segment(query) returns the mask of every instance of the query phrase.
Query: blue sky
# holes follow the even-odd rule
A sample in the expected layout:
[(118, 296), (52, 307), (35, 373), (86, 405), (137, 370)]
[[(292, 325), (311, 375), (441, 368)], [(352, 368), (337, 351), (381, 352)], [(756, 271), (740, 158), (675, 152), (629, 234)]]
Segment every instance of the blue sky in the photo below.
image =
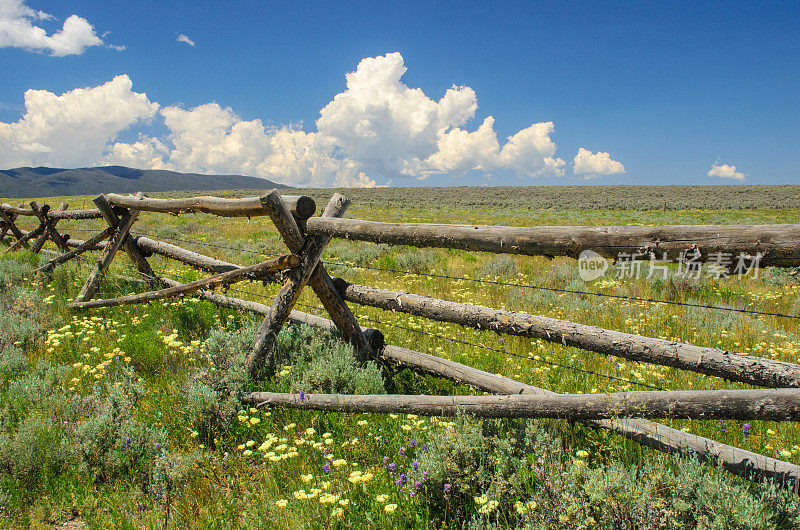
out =
[[(7, 73), (0, 87), (0, 165), (70, 166), (109, 163), (199, 171), (252, 174), (301, 185), (411, 185), (788, 183), (800, 183), (795, 158), (800, 139), (800, 3), (674, 2), (612, 3), (578, 2), (416, 3), (412, 2), (284, 3), (258, 2), (64, 2), (0, 0), (0, 67)], [(71, 37), (54, 43), (20, 33), (19, 21), (50, 35), (63, 29)], [(63, 96), (56, 104), (40, 93), (25, 105), (28, 88)], [(74, 14), (86, 24), (68, 31), (64, 23)], [(357, 71), (357, 88), (347, 88), (345, 74)], [(440, 101), (453, 86), (461, 87), (446, 106)], [(587, 150), (579, 163), (574, 159), (580, 148)], [(195, 45), (177, 40), (182, 33)]]

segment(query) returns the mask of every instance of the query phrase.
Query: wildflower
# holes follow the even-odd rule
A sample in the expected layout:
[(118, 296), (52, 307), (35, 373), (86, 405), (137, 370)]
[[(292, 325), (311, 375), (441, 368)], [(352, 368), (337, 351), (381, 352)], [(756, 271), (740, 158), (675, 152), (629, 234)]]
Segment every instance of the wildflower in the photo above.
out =
[(410, 465), (411, 469), (415, 471), (418, 469), (419, 465), (416, 461), (412, 461)]
[(417, 480), (414, 485), (415, 489), (418, 490), (422, 487), (422, 482), (418, 480)]
[(278, 499), (280, 500), (276, 501), (276, 505), (282, 508), (286, 507), (288, 503), (288, 501), (284, 499)]
[(334, 509), (333, 509), (330, 516), (337, 517), (337, 518), (343, 516), (344, 511), (342, 508), (338, 507)]
[(792, 456), (792, 452), (787, 450), (781, 450), (779, 454), (782, 458), (788, 458)]
[(368, 424), (369, 423), (365, 420), (361, 420), (356, 423), (360, 426), (367, 426)]
[(429, 476), (429, 472), (427, 471), (423, 471), (422, 478), (423, 476), (423, 480), (426, 480)]
[(399, 452), (399, 453), (401, 456), (405, 456), (406, 454), (406, 448), (404, 447), (400, 447)]
[(303, 474), (305, 475), (301, 475), (301, 478), (304, 483), (308, 483), (312, 481), (310, 480), (313, 480), (313, 475), (311, 474)]
[(409, 443), (409, 447), (413, 449), (416, 445), (416, 441), (415, 440), (411, 440)]
[(475, 497), (474, 498), (475, 503), (481, 505), (487, 504), (488, 500), (486, 494), (483, 494), (483, 495)]
[(346, 460), (342, 459), (337, 459), (332, 462), (335, 467), (338, 468), (343, 466), (347, 464)]
[(390, 460), (389, 456), (385, 456), (384, 455), (383, 460), (384, 465), (388, 464), (390, 461)]
[(311, 436), (315, 434), (316, 432), (314, 428), (313, 428), (310, 427), (305, 430), (305, 435), (307, 436)]
[(478, 511), (479, 513), (484, 514), (490, 514), (496, 509), (499, 504), (498, 500), (491, 500), (482, 506)]
[(330, 463), (328, 462), (326, 462), (322, 467), (323, 471), (326, 473), (331, 473)]
[(452, 485), (449, 483), (445, 483), (443, 486), (443, 490), (445, 494), (449, 493), (451, 491)]
[(244, 456), (250, 456), (254, 453), (252, 451), (248, 449), (249, 450), (245, 450), (243, 453)]
[(405, 473), (402, 473), (396, 480), (395, 482), (398, 487), (403, 486), (406, 482), (407, 478)]
[(255, 441), (251, 440), (248, 440), (245, 444), (247, 448), (253, 447), (255, 445)]
[(376, 501), (381, 503), (385, 503), (388, 499), (389, 498), (388, 495), (384, 494), (381, 494), (376, 497)]
[(751, 427), (749, 423), (745, 423), (742, 427), (743, 434), (746, 436), (749, 434), (750, 434)]
[(255, 417), (251, 417), (249, 421), (250, 424), (252, 425), (256, 425), (261, 422), (260, 418)]
[(390, 472), (394, 472), (396, 468), (395, 464), (392, 462), (390, 462), (387, 467), (387, 468)]
[(397, 508), (397, 504), (386, 504), (388, 505), (384, 506), (384, 511), (389, 514), (391, 514), (395, 512)]
[(576, 456), (581, 459), (587, 458), (589, 455), (590, 454), (586, 451), (584, 450), (580, 450), (576, 452)]

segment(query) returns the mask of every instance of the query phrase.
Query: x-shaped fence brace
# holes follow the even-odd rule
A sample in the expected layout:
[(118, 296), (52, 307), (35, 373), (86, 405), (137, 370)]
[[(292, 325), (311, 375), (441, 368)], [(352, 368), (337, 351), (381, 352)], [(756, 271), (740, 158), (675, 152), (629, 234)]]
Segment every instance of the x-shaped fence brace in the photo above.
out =
[[(283, 283), (256, 335), (254, 349), (247, 358), (246, 366), (252, 376), (258, 376), (261, 370), (274, 368), (274, 356), (270, 356), (278, 334), (288, 319), (304, 287), (309, 284), (318, 297), (345, 339), (354, 346), (359, 361), (375, 357), (375, 350), (361, 328), (320, 261), (323, 251), (331, 238), (327, 236), (306, 237), (277, 190), (260, 198), (260, 203), (275, 225), (290, 253), (255, 265), (215, 275), (209, 278), (129, 296), (100, 300), (91, 299), (119, 249), (123, 248), (143, 275), (153, 283), (163, 285), (162, 281), (155, 275), (130, 231), (140, 212), (134, 208), (112, 208), (105, 196), (98, 196), (94, 201), (109, 227), (74, 249), (58, 256), (39, 269), (46, 271), (96, 246), (102, 240), (110, 237), (75, 301), (68, 306), (77, 309), (143, 303), (175, 296), (180, 296), (202, 289), (228, 285), (245, 280), (263, 280), (283, 270)], [(342, 217), (350, 204), (347, 198), (336, 192), (323, 212), (322, 217)], [(40, 233), (55, 233), (54, 223), (42, 223)], [(134, 197), (141, 199), (145, 196), (140, 193)]]
[[(69, 238), (61, 235), (56, 229), (56, 225), (60, 219), (52, 216), (48, 205), (39, 206), (36, 201), (31, 201), (29, 205), (33, 213), (40, 223), (37, 227), (25, 234), (16, 226), (15, 222), (20, 214), (0, 209), (0, 218), (3, 226), (0, 241), (9, 232), (18, 239), (5, 252), (12, 252), (23, 246), (35, 253), (40, 251), (48, 239), (53, 241), (62, 251), (69, 251), (66, 242)], [(62, 202), (55, 212), (62, 212), (66, 210), (68, 205)], [(30, 245), (31, 239), (35, 242)]]

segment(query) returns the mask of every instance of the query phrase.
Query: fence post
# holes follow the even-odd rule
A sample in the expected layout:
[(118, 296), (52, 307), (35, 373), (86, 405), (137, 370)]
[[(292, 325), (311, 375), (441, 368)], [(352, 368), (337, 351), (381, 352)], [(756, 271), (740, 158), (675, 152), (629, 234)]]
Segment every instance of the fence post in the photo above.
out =
[[(35, 253), (39, 252), (49, 237), (60, 249), (65, 252), (69, 250), (64, 240), (56, 230), (55, 227), (59, 220), (49, 216), (49, 205), (44, 205), (40, 208), (36, 201), (31, 201), (30, 206), (35, 215), (43, 225), (44, 229), (33, 245), (31, 250)], [(62, 202), (56, 210), (58, 212), (62, 212), (68, 208), (67, 203)]]
[(18, 216), (18, 214), (9, 214), (0, 208), (0, 219), (2, 219), (2, 233), (0, 236), (0, 240), (1, 242), (9, 231), (18, 239), (22, 237), (21, 233), (14, 223)]
[[(111, 262), (119, 249), (127, 237), (131, 228), (138, 216), (139, 210), (127, 210), (117, 221), (114, 234), (110, 240), (106, 245), (89, 277), (76, 298), (76, 302), (82, 302), (91, 299), (100, 281), (107, 271)], [(95, 202), (101, 210), (100, 204), (105, 204), (107, 207), (107, 202), (99, 196)]]
[[(134, 263), (142, 275), (152, 282), (157, 281), (156, 275), (143, 255), (141, 251), (133, 238), (128, 236), (127, 231), (123, 243), (123, 247), (125, 251)], [(109, 226), (118, 226), (121, 220), (114, 211), (104, 195), (100, 195), (94, 201)], [(134, 197), (139, 198), (145, 197), (143, 192), (138, 192)], [(132, 210), (126, 210), (127, 213)], [(138, 210), (136, 210), (138, 217)]]

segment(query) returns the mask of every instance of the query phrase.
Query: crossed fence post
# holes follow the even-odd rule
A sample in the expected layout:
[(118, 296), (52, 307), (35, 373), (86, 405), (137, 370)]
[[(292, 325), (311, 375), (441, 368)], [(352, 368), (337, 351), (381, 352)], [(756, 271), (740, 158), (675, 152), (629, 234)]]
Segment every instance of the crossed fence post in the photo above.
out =
[[(268, 355), (274, 347), (278, 333), (285, 323), (306, 284), (310, 285), (347, 341), (353, 345), (358, 359), (362, 361), (374, 356), (373, 348), (363, 333), (360, 326), (337, 290), (320, 260), (323, 252), (331, 237), (327, 236), (304, 236), (297, 223), (281, 199), (280, 192), (273, 190), (260, 200), (290, 251), (298, 253), (301, 259), (300, 267), (290, 272), (272, 304), (270, 313), (266, 316), (257, 333), (254, 347), (247, 359), (247, 368), (252, 377), (264, 368), (271, 368), (272, 358)], [(322, 217), (342, 217), (350, 204), (349, 199), (335, 192), (324, 211)]]

